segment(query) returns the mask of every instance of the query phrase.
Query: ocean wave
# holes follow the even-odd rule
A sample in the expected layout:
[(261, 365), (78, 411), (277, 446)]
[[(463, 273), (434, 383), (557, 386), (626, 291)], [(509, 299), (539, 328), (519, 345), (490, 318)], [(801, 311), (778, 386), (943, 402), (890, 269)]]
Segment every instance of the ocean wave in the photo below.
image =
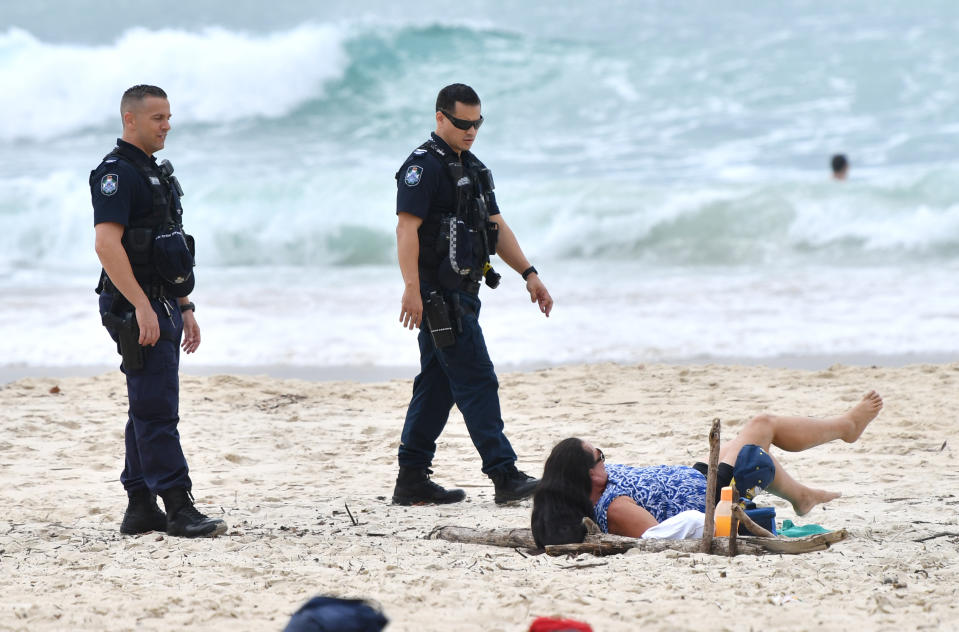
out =
[(250, 118), (280, 118), (311, 100), (322, 97), (325, 84), (341, 76), (347, 64), (343, 32), (332, 25), (303, 25), (290, 30), (263, 35), (253, 35), (212, 27), (200, 31), (129, 29), (110, 45), (92, 46), (44, 43), (22, 29), (12, 28), (0, 34), (0, 86), (13, 87), (0, 102), (0, 140), (44, 140), (87, 128), (107, 125), (119, 120), (118, 97), (127, 87), (141, 82), (159, 85), (176, 98), (174, 123), (224, 123)]
[[(769, 30), (770, 16), (736, 26), (752, 36), (733, 40), (705, 24), (666, 12), (654, 21), (634, 23), (642, 47), (586, 29), (571, 37), (544, 23), (539, 27), (447, 21), (417, 23), (379, 18), (315, 24), (257, 34), (214, 26), (188, 30), (134, 28), (99, 46), (43, 42), (23, 29), (0, 30), (0, 84), (17, 87), (0, 98), (0, 140), (7, 151), (0, 150), (0, 265), (96, 265), (88, 243), (76, 236), (91, 233), (87, 172), (108, 149), (119, 126), (117, 102), (121, 89), (138, 82), (156, 83), (171, 92), (175, 128), (163, 156), (173, 160), (186, 191), (187, 228), (198, 237), (202, 265), (359, 266), (394, 262), (394, 171), (432, 127), (432, 102), (438, 87), (459, 79), (479, 89), (487, 119), (477, 151), (497, 175), (499, 201), (528, 254), (535, 258), (632, 260), (665, 265), (763, 265), (772, 261), (884, 262), (895, 256), (917, 261), (959, 260), (959, 166), (952, 149), (959, 130), (949, 115), (956, 105), (955, 48), (942, 30), (930, 30), (922, 47), (900, 45), (896, 23), (881, 24), (888, 46), (872, 47), (867, 55), (840, 47), (834, 57), (809, 62), (808, 46), (829, 49), (846, 32), (843, 24), (823, 24), (823, 31)], [(827, 174), (829, 154), (849, 151), (853, 167), (849, 183), (833, 183)], [(891, 104), (892, 76), (913, 87)], [(671, 19), (686, 25), (679, 40), (662, 28)], [(922, 71), (929, 53), (943, 73)]]
[[(943, 170), (917, 178), (884, 184), (799, 181), (668, 186), (598, 178), (549, 180), (536, 184), (504, 176), (498, 186), (500, 206), (528, 254), (536, 260), (630, 260), (656, 265), (764, 265), (775, 263), (883, 264), (894, 258), (912, 262), (959, 261), (959, 209), (956, 170)], [(184, 171), (186, 226), (197, 238), (201, 265), (360, 266), (395, 262), (394, 186), (386, 173), (347, 169), (333, 174), (303, 171), (284, 179), (256, 175), (239, 181), (233, 171), (206, 172), (200, 181), (189, 168)], [(85, 181), (63, 170), (41, 178), (0, 179), (7, 196), (0, 204), (5, 229), (0, 236), (0, 266), (96, 265), (88, 242), (76, 236), (90, 233), (89, 191)]]
[(594, 181), (551, 185), (550, 190), (526, 191), (527, 198), (517, 202), (525, 216), (509, 218), (529, 247), (562, 259), (608, 259), (641, 261), (656, 265), (763, 265), (786, 262), (866, 265), (888, 262), (892, 257), (910, 261), (959, 260), (959, 205), (946, 195), (945, 189), (955, 191), (956, 170), (944, 170), (912, 180), (905, 178), (900, 183), (838, 183), (806, 180), (783, 182), (719, 184), (713, 183), (668, 187)]

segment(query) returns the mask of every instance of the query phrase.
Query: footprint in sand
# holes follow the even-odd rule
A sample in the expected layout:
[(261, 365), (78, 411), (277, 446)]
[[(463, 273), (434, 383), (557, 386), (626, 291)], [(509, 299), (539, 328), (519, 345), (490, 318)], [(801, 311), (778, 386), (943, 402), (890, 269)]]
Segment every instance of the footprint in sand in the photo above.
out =
[(250, 458), (231, 453), (226, 453), (223, 458), (235, 464), (252, 464), (256, 462), (255, 460)]

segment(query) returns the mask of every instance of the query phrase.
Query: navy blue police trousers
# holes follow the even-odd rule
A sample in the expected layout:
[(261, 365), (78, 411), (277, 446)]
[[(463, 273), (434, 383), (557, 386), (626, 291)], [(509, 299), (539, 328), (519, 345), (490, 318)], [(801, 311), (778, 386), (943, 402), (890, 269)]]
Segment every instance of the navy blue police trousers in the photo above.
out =
[[(489, 474), (516, 461), (516, 455), (505, 434), (498, 395), (498, 382), (478, 320), (481, 304), (477, 296), (456, 290), (462, 307), (462, 333), (457, 333), (454, 345), (436, 349), (424, 320), (418, 336), (421, 369), (413, 384), (413, 393), (406, 417), (398, 453), (399, 466), (419, 469), (430, 467), (436, 448), (436, 441), (444, 429), (454, 402), (462, 414), (471, 439), (482, 460), (482, 472)], [(448, 305), (453, 292), (444, 292)]]
[[(179, 389), (178, 369), (180, 346), (183, 328), (182, 317), (175, 300), (156, 298), (150, 301), (159, 322), (161, 337), (154, 347), (144, 347), (144, 365), (141, 370), (129, 371), (120, 366), (126, 377), (129, 407), (125, 433), (125, 464), (120, 479), (125, 489), (129, 492), (145, 488), (154, 494), (173, 488), (182, 487), (189, 490), (193, 487), (188, 474), (189, 469), (181, 447), (177, 428)], [(101, 314), (110, 308), (113, 296), (103, 291), (99, 301)], [(106, 328), (115, 342), (118, 338), (117, 331)]]

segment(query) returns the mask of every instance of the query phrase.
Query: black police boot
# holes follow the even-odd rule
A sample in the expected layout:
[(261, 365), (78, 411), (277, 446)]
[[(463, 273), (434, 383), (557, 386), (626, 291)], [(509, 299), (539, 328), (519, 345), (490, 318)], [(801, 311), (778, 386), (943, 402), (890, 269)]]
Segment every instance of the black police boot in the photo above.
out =
[(465, 492), (460, 489), (446, 489), (431, 480), (432, 469), (424, 468), (410, 468), (401, 466), (397, 477), (392, 499), (393, 504), (402, 505), (429, 504), (446, 504), (459, 502), (465, 499)]
[(518, 470), (513, 463), (489, 474), (494, 484), (495, 490), (494, 500), (496, 504), (503, 504), (524, 499), (532, 495), (540, 481)]
[(145, 488), (128, 492), (128, 504), (120, 528), (121, 534), (130, 535), (142, 534), (152, 531), (165, 531), (167, 527), (167, 521), (166, 514), (157, 506), (156, 497)]
[(201, 513), (195, 508), (192, 494), (183, 487), (162, 491), (160, 495), (163, 499), (167, 512), (167, 519), (166, 530), (168, 535), (192, 538), (199, 537), (213, 537), (226, 533), (227, 525), (223, 520), (210, 518)]

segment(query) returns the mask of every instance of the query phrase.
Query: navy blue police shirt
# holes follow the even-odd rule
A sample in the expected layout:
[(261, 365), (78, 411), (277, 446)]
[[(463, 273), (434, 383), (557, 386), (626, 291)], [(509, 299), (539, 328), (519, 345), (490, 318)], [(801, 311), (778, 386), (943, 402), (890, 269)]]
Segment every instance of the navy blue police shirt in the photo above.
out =
[[(136, 168), (125, 159), (112, 156), (98, 167), (91, 180), (91, 193), (94, 212), (94, 225), (105, 222), (113, 222), (127, 227), (134, 218), (149, 215), (152, 211), (153, 197), (150, 185)], [(146, 155), (141, 149), (121, 139), (117, 139), (117, 145), (141, 154)], [(150, 159), (155, 163), (155, 157)]]
[[(425, 220), (429, 214), (452, 215), (455, 211), (455, 188), (444, 164), (433, 154), (423, 149), (416, 149), (403, 164), (398, 173), (397, 184), (397, 213), (405, 212)], [(431, 137), (440, 149), (455, 157), (455, 153), (444, 140), (432, 132)], [(500, 212), (492, 194), (489, 215), (496, 215)]]

